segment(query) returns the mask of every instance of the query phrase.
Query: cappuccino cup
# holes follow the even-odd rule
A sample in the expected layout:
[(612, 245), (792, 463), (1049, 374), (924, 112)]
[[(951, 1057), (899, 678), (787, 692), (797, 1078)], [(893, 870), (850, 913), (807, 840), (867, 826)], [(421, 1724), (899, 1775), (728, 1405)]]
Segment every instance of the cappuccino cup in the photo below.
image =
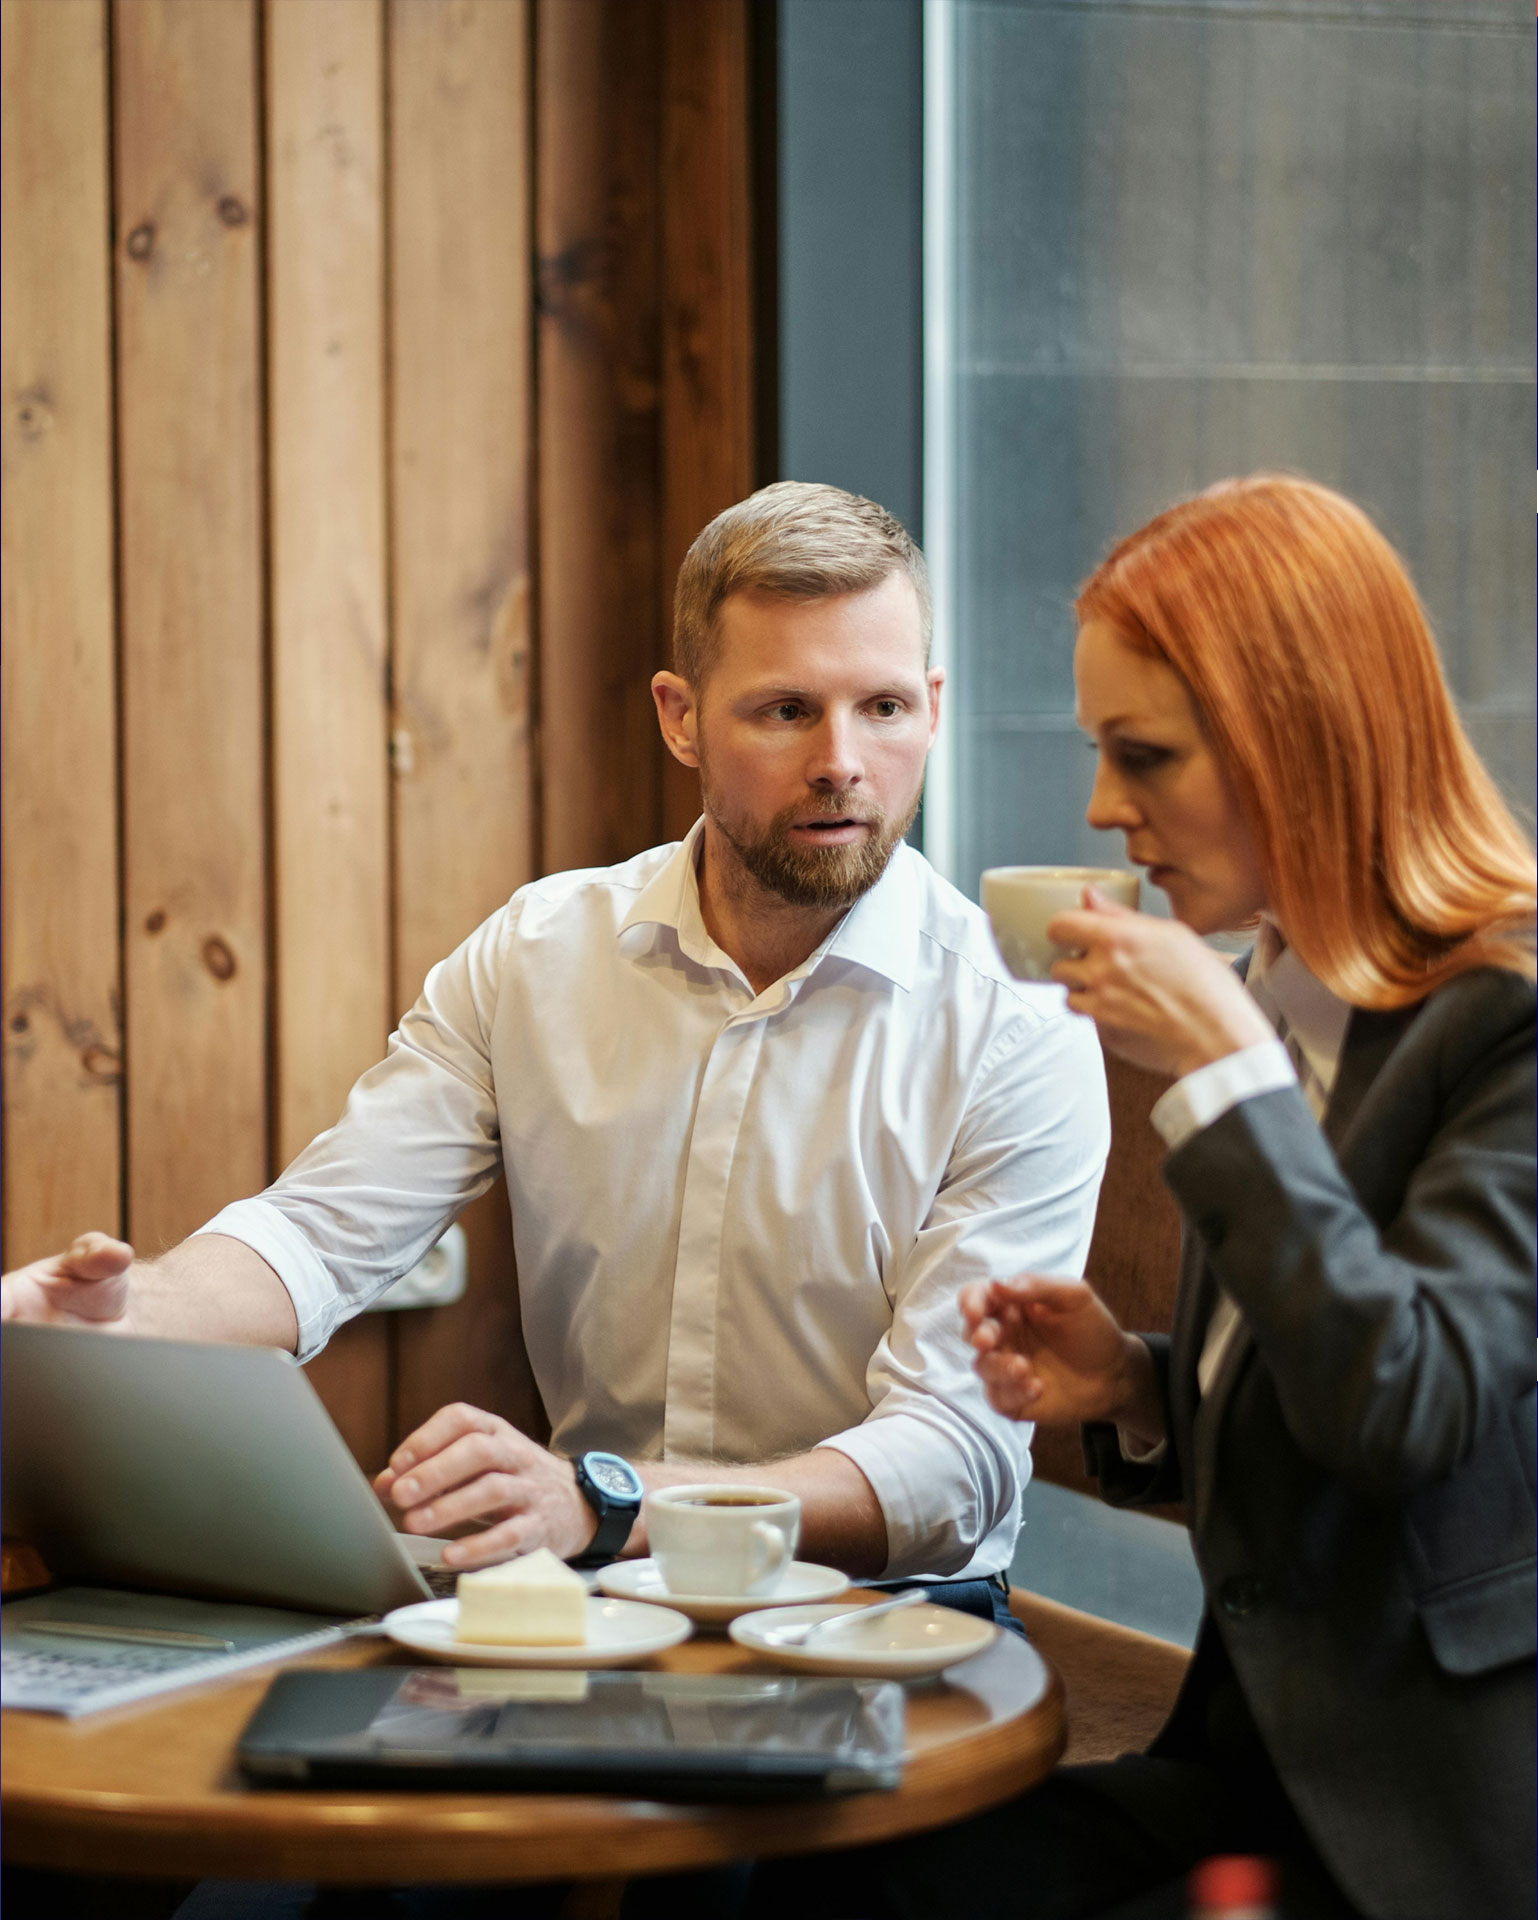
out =
[(793, 1560), (799, 1537), (801, 1510), (798, 1497), (772, 1487), (724, 1484), (689, 1485), (660, 1489), (646, 1496), (646, 1515), (650, 1551), (670, 1592), (680, 1595), (722, 1597), (763, 1596), (774, 1592)]
[(1046, 938), (1046, 927), (1058, 913), (1082, 907), (1085, 886), (1093, 885), (1124, 906), (1137, 909), (1140, 897), (1139, 875), (1121, 870), (1083, 867), (1008, 866), (986, 869), (981, 876), (981, 903), (989, 916), (1002, 957), (1016, 978), (1035, 981), (1049, 981), (1052, 964), (1060, 959), (1073, 957), (1073, 950), (1057, 946)]

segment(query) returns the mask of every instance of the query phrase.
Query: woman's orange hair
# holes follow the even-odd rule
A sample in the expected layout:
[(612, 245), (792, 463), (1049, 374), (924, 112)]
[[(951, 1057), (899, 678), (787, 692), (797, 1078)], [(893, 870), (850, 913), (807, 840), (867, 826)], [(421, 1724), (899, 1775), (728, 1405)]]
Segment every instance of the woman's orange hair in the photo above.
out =
[(1485, 964), (1534, 975), (1535, 862), (1532, 849), (1467, 738), (1451, 699), (1424, 612), (1401, 558), (1363, 512), (1338, 494), (1302, 479), (1263, 475), (1223, 483), (1164, 512), (1117, 545), (1079, 593), (1077, 615), (1107, 623), (1132, 646), (1163, 658), (1187, 683), (1249, 819), (1265, 869), (1270, 908), (1306, 967), (1349, 1003), (1378, 1010), (1412, 1004), (1458, 973)]

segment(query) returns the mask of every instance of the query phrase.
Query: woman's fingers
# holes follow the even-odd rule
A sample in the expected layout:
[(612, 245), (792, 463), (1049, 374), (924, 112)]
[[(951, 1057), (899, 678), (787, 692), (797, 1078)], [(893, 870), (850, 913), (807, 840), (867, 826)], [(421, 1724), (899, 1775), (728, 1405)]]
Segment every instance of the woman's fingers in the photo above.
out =
[(1117, 900), (1099, 886), (1092, 884), (1085, 887), (1083, 898), (1086, 909), (1111, 916), (1127, 918), (1136, 917), (1138, 910)]

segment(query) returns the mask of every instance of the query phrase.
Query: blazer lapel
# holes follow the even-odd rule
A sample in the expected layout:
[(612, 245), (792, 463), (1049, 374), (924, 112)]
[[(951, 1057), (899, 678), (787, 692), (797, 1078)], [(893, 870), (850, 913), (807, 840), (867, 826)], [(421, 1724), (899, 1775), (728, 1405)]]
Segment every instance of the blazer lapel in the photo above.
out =
[(1171, 1420), (1178, 1457), (1191, 1464), (1200, 1443), (1198, 1430), (1201, 1407), (1197, 1378), (1197, 1366), (1208, 1326), (1218, 1298), (1218, 1286), (1199, 1236), (1187, 1228), (1182, 1254), (1182, 1270), (1171, 1333), (1169, 1390)]
[[(1337, 1155), (1374, 1081), (1421, 1007), (1417, 1006), (1385, 1013), (1354, 1009), (1347, 1029), (1335, 1084), (1324, 1116), (1323, 1131)], [(1227, 1401), (1254, 1346), (1253, 1336), (1241, 1315), (1209, 1391), (1197, 1401), (1191, 1429), (1196, 1498), (1193, 1504), (1193, 1526), (1203, 1525), (1214, 1484), (1218, 1436)], [(1191, 1326), (1180, 1315), (1182, 1357), (1189, 1360), (1192, 1392), (1195, 1396), (1195, 1366), (1219, 1289), (1210, 1267), (1203, 1257), (1199, 1279), (1189, 1289)]]
[(1357, 1008), (1353, 1011), (1347, 1028), (1335, 1084), (1324, 1116), (1324, 1131), (1337, 1155), (1369, 1090), (1424, 1003), (1384, 1013)]
[(1193, 1450), (1195, 1458), (1193, 1517), (1193, 1529), (1200, 1529), (1204, 1524), (1214, 1487), (1218, 1437), (1228, 1397), (1250, 1355), (1254, 1342), (1248, 1324), (1241, 1315), (1234, 1328), (1208, 1392), (1198, 1402), (1192, 1429)]

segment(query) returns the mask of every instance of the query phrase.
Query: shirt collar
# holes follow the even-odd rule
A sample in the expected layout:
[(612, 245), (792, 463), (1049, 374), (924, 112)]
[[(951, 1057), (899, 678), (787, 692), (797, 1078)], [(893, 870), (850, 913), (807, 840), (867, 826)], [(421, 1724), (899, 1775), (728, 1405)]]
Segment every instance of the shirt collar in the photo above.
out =
[[(799, 980), (829, 957), (867, 968), (909, 991), (916, 969), (919, 914), (913, 851), (899, 843), (879, 881), (850, 909), (815, 953), (793, 973)], [(672, 929), (685, 956), (704, 966), (741, 972), (705, 929), (699, 898), (697, 863), (704, 822), (701, 817), (637, 897), (620, 928), (621, 935), (640, 925), (658, 926)]]
[(1335, 994), (1306, 968), (1272, 921), (1262, 918), (1245, 984), (1271, 1018), (1279, 1013), (1324, 1089), (1333, 1088), (1353, 1008)]

